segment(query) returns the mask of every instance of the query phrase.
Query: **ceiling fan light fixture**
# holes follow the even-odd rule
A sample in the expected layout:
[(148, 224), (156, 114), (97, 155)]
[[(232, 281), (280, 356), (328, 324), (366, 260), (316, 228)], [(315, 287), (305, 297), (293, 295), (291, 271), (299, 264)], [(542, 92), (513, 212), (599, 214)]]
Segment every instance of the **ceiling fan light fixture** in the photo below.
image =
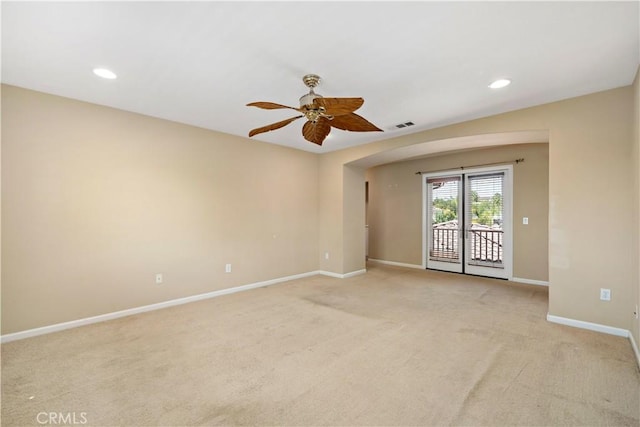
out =
[(116, 79), (117, 75), (112, 71), (104, 68), (95, 68), (94, 70), (93, 68), (93, 73), (100, 77), (107, 79)]
[(496, 89), (503, 88), (511, 84), (511, 80), (509, 79), (498, 79), (491, 83), (488, 87), (492, 89)]

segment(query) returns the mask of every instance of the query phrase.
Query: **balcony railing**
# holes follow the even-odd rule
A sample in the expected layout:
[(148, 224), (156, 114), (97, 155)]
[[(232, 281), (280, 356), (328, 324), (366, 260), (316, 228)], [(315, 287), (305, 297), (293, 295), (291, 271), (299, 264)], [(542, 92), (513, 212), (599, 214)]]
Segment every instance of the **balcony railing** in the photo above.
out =
[(494, 265), (497, 263), (502, 263), (503, 257), (503, 237), (504, 233), (502, 229), (474, 229), (473, 227), (469, 230), (470, 236), (470, 259), (469, 263), (474, 264), (483, 265), (487, 263)]
[(459, 233), (457, 228), (451, 228), (447, 227), (437, 228), (434, 226), (432, 230), (432, 243), (433, 241), (432, 249), (430, 253), (430, 259), (448, 262), (459, 262)]
[[(473, 224), (469, 232), (468, 250), (470, 251), (469, 264), (479, 265), (500, 266), (503, 261), (503, 239), (504, 233), (502, 229), (486, 228), (484, 226)], [(447, 223), (437, 224), (432, 227), (432, 249), (430, 252), (430, 258), (434, 260), (453, 262), (459, 262), (460, 256), (459, 243), (459, 231), (456, 224), (452, 221)]]

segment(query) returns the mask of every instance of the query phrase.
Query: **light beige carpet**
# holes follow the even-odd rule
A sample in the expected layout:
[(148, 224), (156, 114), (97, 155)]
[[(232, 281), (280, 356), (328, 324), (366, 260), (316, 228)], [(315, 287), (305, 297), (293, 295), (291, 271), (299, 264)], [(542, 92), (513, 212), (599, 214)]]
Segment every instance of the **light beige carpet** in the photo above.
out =
[(2, 426), (42, 425), (43, 413), (75, 414), (75, 422), (98, 426), (223, 425), (472, 425), (495, 426), (532, 425), (640, 425), (640, 376), (628, 339), (547, 323), (547, 289), (495, 280), (370, 264), (368, 274), (342, 280), (318, 276), (2, 345)]

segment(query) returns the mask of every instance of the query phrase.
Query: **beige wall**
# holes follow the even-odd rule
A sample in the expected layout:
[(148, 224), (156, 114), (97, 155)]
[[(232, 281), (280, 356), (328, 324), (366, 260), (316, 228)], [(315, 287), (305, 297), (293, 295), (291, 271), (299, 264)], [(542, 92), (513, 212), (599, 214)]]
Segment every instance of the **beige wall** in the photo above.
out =
[[(368, 170), (366, 177), (369, 182), (370, 197), (368, 206), (369, 230), (369, 258), (379, 259), (417, 265), (423, 264), (423, 222), (423, 208), (422, 181), (415, 171), (437, 171), (491, 163), (512, 163), (514, 159), (525, 158), (524, 162), (513, 165), (513, 277), (543, 281), (548, 281), (548, 143), (511, 145), (433, 156), (426, 158), (382, 165)], [(523, 225), (521, 219), (524, 215), (529, 218), (529, 225)]]
[[(2, 86), (2, 330), (4, 334), (246, 284), (318, 270), (318, 155), (13, 87)], [(164, 274), (164, 284), (155, 285), (155, 273)], [(224, 274), (225, 263), (232, 263), (232, 273)]]
[[(636, 218), (633, 195), (634, 164), (632, 159), (633, 121), (633, 88), (629, 86), (611, 90), (399, 137), (324, 155), (320, 178), (321, 187), (336, 184), (323, 172), (337, 170), (341, 166), (387, 150), (451, 138), (531, 130), (549, 130), (549, 274), (550, 290), (549, 311), (552, 315), (627, 329), (632, 327), (634, 278), (637, 274), (637, 260), (634, 256), (632, 232)], [(344, 228), (345, 220), (321, 218), (320, 239), (329, 250), (343, 246), (347, 242), (364, 241), (364, 227)], [(321, 192), (355, 193), (361, 190), (364, 180), (364, 172), (360, 180), (343, 180), (337, 189), (321, 188)], [(599, 195), (606, 195), (611, 220), (606, 220), (607, 232), (587, 232), (603, 222), (603, 203)], [(343, 272), (364, 268), (364, 253), (350, 258), (361, 261), (356, 265), (343, 265)], [(602, 286), (612, 289), (612, 301), (606, 302), (599, 301), (599, 290)], [(333, 206), (323, 206), (323, 212), (340, 210)], [(344, 217), (352, 215), (343, 211)], [(330, 223), (336, 226), (325, 227)]]
[[(356, 162), (385, 151), (459, 137), (530, 130), (549, 131), (549, 314), (637, 331), (632, 312), (638, 297), (638, 246), (632, 232), (639, 217), (638, 192), (632, 184), (637, 176), (637, 112), (638, 84), (635, 85), (394, 138), (320, 156), (98, 106), (6, 86), (2, 90), (2, 333), (8, 333), (278, 277), (316, 270), (347, 273), (364, 269), (364, 170)], [(611, 214), (606, 233), (586, 233), (603, 220), (603, 204), (596, 195), (606, 195)], [(612, 289), (612, 302), (599, 301), (599, 287)], [(165, 284), (154, 284), (154, 273), (164, 273)], [(223, 274), (226, 262), (233, 264), (233, 274)]]
[(318, 263), (321, 270), (333, 272), (339, 272), (343, 271), (342, 233), (343, 184), (342, 165), (335, 163), (326, 162), (324, 158), (320, 157), (319, 174), (323, 176), (324, 183), (319, 184), (319, 229), (335, 231), (334, 233), (322, 235), (319, 235), (319, 254)]
[[(634, 204), (635, 208), (633, 234), (634, 241), (633, 242), (634, 249), (632, 253), (637, 267), (633, 280), (635, 284), (632, 288), (633, 296), (632, 300), (640, 310), (640, 66), (634, 80), (633, 89), (633, 96), (634, 100), (633, 105), (633, 152), (632, 157), (633, 161), (634, 181)], [(632, 323), (631, 332), (633, 335), (636, 343), (640, 346), (640, 319), (636, 319)]]

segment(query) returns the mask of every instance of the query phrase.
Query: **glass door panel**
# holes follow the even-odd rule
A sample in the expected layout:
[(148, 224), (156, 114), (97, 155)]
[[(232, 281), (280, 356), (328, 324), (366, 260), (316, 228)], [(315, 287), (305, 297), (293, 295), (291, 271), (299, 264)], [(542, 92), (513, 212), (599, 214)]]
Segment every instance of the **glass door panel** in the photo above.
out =
[(457, 272), (462, 272), (462, 232), (460, 210), (462, 203), (462, 175), (438, 177), (427, 178), (427, 195), (428, 199), (427, 228), (428, 232), (427, 237), (428, 247), (427, 268)]
[(506, 277), (504, 257), (505, 253), (505, 230), (504, 226), (505, 220), (504, 196), (505, 172), (499, 172), (479, 175), (466, 175), (465, 186), (465, 237), (465, 273), (494, 277)]

